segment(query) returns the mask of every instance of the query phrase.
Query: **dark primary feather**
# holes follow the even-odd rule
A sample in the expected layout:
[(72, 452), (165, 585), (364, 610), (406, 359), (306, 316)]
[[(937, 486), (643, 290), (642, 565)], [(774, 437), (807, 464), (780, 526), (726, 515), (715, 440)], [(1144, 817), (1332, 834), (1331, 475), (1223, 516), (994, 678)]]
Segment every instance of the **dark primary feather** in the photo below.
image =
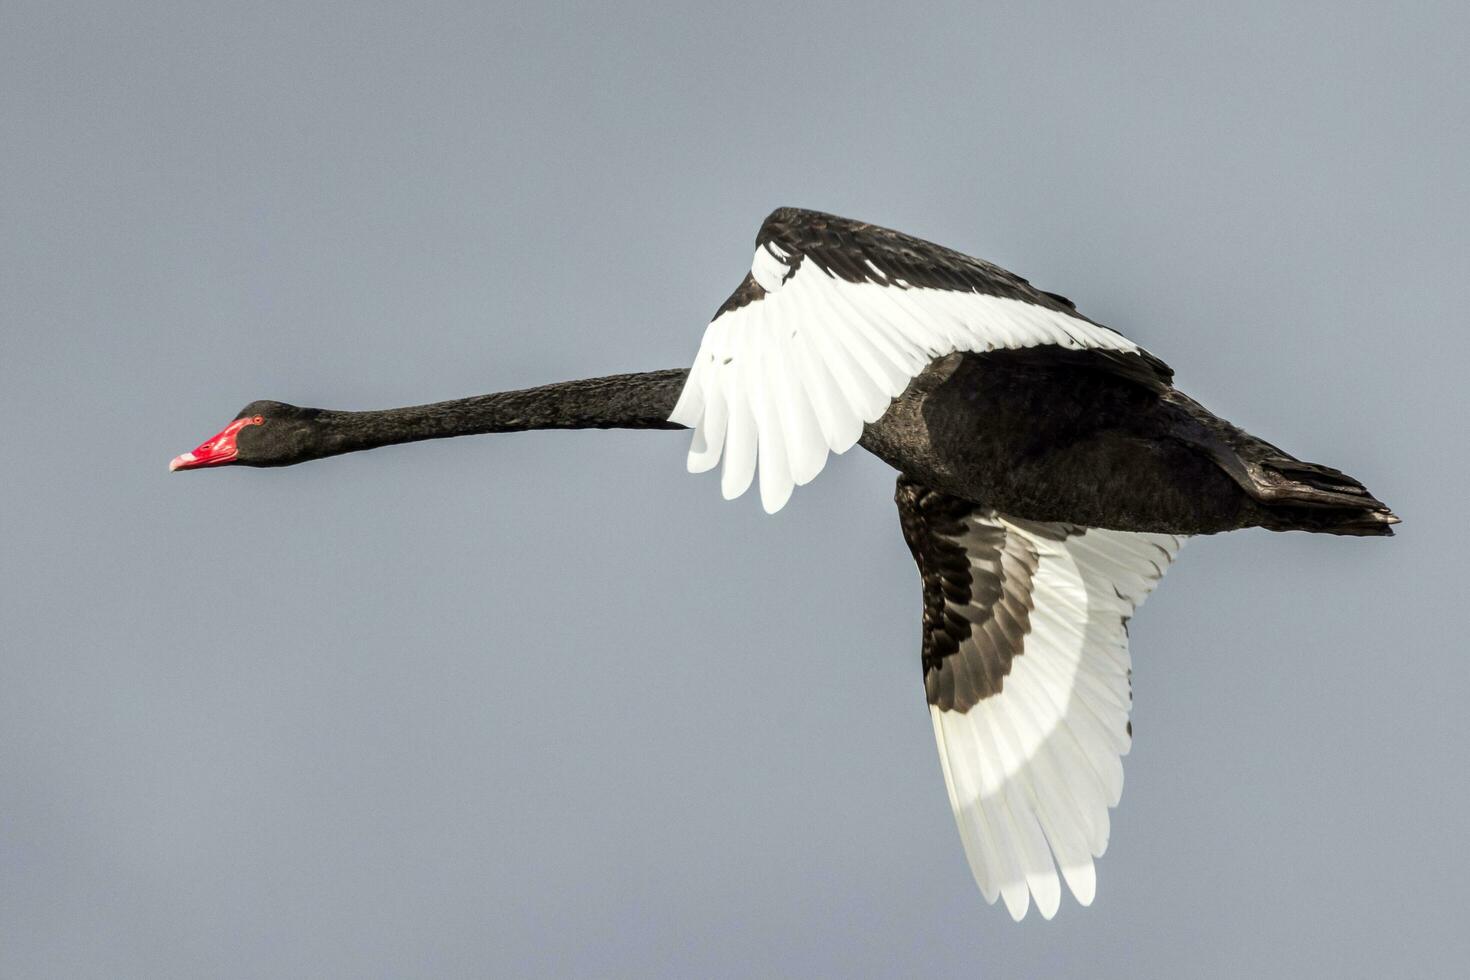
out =
[[(923, 590), (922, 663), (928, 702), (942, 710), (965, 712), (982, 700), (1001, 692), (1014, 659), (1024, 653), (1033, 603), (1031, 590), (1039, 559), (1035, 546), (1023, 536), (992, 523), (981, 523), (976, 517), (995, 517), (991, 510), (900, 476), (895, 493), (903, 534), (919, 570)], [(1061, 538), (1083, 531), (1059, 525), (1034, 524), (1039, 537)]]

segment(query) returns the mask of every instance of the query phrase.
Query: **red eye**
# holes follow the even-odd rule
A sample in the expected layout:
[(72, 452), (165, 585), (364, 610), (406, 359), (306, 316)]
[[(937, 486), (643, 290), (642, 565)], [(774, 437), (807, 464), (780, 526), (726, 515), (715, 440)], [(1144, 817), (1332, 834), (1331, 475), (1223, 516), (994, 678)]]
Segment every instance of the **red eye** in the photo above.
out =
[(263, 424), (263, 417), (257, 414), (252, 420), (253, 424)]

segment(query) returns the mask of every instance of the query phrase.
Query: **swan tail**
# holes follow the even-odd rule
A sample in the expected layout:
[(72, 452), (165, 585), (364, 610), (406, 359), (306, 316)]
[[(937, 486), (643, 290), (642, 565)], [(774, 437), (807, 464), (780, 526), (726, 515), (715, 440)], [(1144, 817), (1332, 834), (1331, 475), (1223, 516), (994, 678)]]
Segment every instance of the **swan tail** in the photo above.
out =
[(1357, 536), (1391, 536), (1400, 519), (1357, 480), (1331, 467), (1302, 461), (1283, 454), (1247, 464), (1257, 491), (1253, 495), (1264, 507), (1263, 526), (1273, 530), (1295, 530)]

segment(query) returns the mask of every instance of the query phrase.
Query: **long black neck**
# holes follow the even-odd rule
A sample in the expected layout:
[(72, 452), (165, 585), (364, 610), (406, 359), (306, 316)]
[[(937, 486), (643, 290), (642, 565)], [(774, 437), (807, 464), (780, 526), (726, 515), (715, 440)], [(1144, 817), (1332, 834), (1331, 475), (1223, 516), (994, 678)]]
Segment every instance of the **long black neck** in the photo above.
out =
[(548, 429), (620, 428), (647, 429), (682, 429), (681, 425), (668, 421), (688, 373), (686, 369), (669, 370), (617, 375), (558, 383), (522, 390), (494, 393), (423, 405), (385, 410), (350, 412), (324, 410), (315, 418), (323, 433), (326, 456), (407, 442), (466, 435)]

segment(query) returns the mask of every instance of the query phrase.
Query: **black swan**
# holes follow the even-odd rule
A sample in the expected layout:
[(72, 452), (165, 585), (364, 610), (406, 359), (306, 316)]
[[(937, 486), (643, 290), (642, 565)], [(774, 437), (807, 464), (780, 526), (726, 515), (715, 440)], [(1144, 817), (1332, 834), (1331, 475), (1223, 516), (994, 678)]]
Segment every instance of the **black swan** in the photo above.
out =
[(1356, 480), (1332, 468), (1302, 461), (1215, 416), (1172, 386), (1172, 371), (1162, 360), (1078, 312), (1071, 302), (991, 264), (885, 228), (812, 211), (782, 207), (761, 226), (752, 269), (711, 320), (691, 369), (617, 375), (384, 411), (331, 411), (262, 400), (250, 404), (216, 437), (171, 461), (171, 470), (227, 465), (279, 466), (408, 441), (506, 431), (587, 428), (694, 429), (687, 469), (699, 473), (724, 462), (720, 486), (727, 499), (745, 492), (759, 468), (760, 498), (771, 513), (821, 470), (829, 454), (860, 444), (899, 471), (896, 498), (902, 530), (919, 568), (923, 590), (921, 665), (944, 777), (971, 869), (988, 902), (1000, 897), (1018, 920), (1033, 900), (1047, 919), (1059, 908), (1062, 879), (1083, 906), (1096, 892), (1093, 859), (1104, 853), (1131, 737), (1127, 621), (1161, 577), (1186, 536), (1251, 527), (1358, 535), (1390, 535), (1398, 519)]

